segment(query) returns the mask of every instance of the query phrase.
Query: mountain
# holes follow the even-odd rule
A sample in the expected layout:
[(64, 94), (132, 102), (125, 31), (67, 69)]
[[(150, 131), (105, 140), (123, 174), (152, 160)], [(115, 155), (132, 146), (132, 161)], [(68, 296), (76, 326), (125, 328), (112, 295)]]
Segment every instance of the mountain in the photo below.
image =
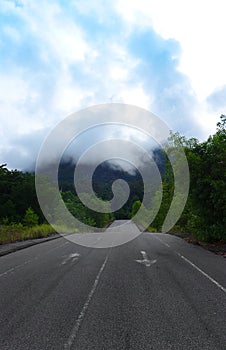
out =
[[(122, 209), (115, 213), (117, 219), (125, 217), (125, 212), (127, 212), (131, 209), (132, 205), (136, 200), (140, 200), (142, 203), (144, 187), (141, 175), (134, 167), (133, 172), (125, 171), (120, 167), (110, 163), (111, 162), (104, 162), (95, 169), (92, 179), (93, 190), (96, 192), (97, 196), (105, 200), (111, 200), (113, 195), (111, 187), (114, 181), (118, 179), (122, 179), (126, 181), (130, 189), (130, 195), (127, 202)], [(76, 191), (74, 187), (74, 172), (76, 165), (71, 161), (62, 160), (59, 167), (58, 174), (59, 187), (63, 191), (73, 191), (76, 195)], [(165, 155), (161, 150), (157, 149), (152, 151), (153, 157), (152, 157), (159, 170), (161, 176), (163, 175), (165, 166)], [(81, 169), (83, 182), (86, 181), (88, 171), (90, 168), (90, 164), (84, 164)], [(158, 186), (157, 180), (150, 179), (152, 189), (149, 195), (153, 195)]]

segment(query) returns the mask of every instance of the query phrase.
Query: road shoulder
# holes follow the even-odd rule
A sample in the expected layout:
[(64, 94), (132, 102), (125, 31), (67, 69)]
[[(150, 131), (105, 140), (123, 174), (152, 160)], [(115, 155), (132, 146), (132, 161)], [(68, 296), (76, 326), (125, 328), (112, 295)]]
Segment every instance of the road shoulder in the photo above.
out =
[(51, 240), (57, 239), (61, 237), (61, 235), (57, 234), (55, 234), (45, 238), (40, 238), (29, 240), (22, 241), (6, 244), (0, 245), (0, 257), (17, 251), (23, 249), (27, 248), (34, 245), (50, 241)]

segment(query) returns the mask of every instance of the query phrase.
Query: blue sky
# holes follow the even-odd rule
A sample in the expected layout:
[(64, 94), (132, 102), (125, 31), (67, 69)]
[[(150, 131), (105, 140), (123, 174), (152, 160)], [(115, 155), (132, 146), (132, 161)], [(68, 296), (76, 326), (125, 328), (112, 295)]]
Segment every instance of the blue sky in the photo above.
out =
[(194, 2), (194, 0), (182, 2), (178, 0), (166, 1), (143, 0), (89, 1), (74, 0), (68, 1), (0, 0), (0, 108), (1, 126), (0, 163), (7, 163), (10, 167), (25, 168), (34, 161), (43, 138), (54, 125), (68, 115), (83, 108), (102, 103), (116, 102), (132, 104), (145, 108), (156, 114), (168, 123), (170, 128), (188, 136), (193, 136), (203, 139), (215, 131), (215, 126), (221, 113), (226, 113), (226, 63), (224, 4), (224, 0)]

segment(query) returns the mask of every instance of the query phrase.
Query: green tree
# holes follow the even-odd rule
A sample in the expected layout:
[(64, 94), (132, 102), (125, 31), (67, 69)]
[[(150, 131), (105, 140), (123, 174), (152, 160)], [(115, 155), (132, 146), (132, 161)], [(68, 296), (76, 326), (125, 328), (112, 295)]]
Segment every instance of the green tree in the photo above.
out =
[(209, 137), (207, 141), (199, 144), (194, 147), (187, 152), (190, 167), (191, 179), (190, 202), (191, 206), (190, 209), (191, 215), (188, 221), (188, 227), (198, 239), (210, 241), (222, 240), (226, 241), (226, 164), (226, 118), (223, 114), (220, 121), (217, 125), (217, 131), (214, 135)]
[(24, 218), (24, 220), (23, 221), (26, 226), (33, 226), (38, 225), (39, 218), (38, 217), (38, 216), (30, 206), (26, 211)]

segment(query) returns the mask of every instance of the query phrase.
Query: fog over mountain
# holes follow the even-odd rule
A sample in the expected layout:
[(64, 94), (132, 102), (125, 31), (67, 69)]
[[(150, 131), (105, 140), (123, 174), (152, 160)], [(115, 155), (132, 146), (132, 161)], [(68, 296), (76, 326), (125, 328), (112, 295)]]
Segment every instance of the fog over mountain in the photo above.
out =
[[(57, 0), (53, 2), (29, 0), (10, 0), (0, 2), (0, 45), (0, 114), (1, 124), (0, 163), (7, 163), (9, 168), (30, 169), (34, 167), (41, 145), (51, 130), (69, 115), (91, 106), (108, 103), (131, 104), (155, 113), (167, 123), (170, 129), (177, 131), (189, 137), (193, 136), (203, 140), (215, 131), (215, 127), (220, 115), (225, 113), (226, 105), (226, 72), (225, 68), (226, 50), (222, 43), (225, 39), (225, 4), (224, 0), (206, 2), (204, 12), (202, 3), (194, 0), (184, 3), (178, 0), (166, 1), (151, 1), (135, 0), (128, 3), (124, 0), (95, 2), (88, 0), (84, 2), (79, 0), (64, 2)], [(100, 139), (101, 130), (96, 130), (96, 135), (85, 136), (71, 156), (78, 157), (79, 149), (93, 141)], [(128, 141), (133, 136), (123, 132), (123, 138)], [(80, 120), (77, 127), (86, 126), (86, 120)], [(112, 134), (109, 130), (104, 132), (107, 137)], [(105, 122), (110, 119), (106, 115)]]

